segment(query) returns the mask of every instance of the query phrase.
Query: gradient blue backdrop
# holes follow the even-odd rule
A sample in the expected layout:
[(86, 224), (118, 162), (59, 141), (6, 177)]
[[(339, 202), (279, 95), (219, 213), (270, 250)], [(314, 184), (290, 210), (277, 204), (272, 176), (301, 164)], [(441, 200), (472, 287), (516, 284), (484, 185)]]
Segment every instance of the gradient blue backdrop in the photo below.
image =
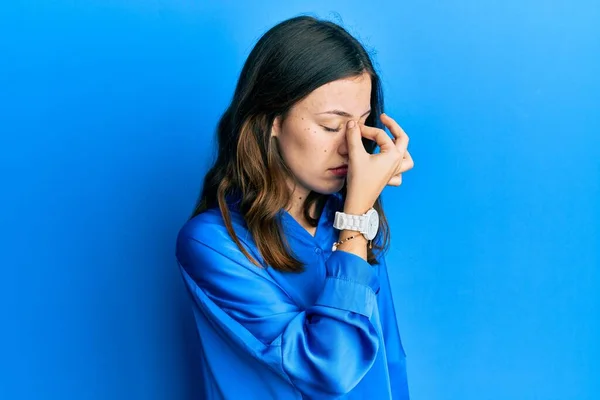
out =
[(174, 236), (190, 212), (208, 164), (216, 120), (229, 101), (242, 64), (256, 39), (273, 24), (303, 12), (340, 20), (376, 54), (384, 81), (388, 112), (399, 120), (411, 138), (410, 146), (416, 165), (399, 188), (386, 189), (384, 195), (393, 233), (393, 248), (389, 261), (399, 321), (408, 357), (410, 389), (415, 400), (600, 399), (600, 5), (597, 1), (487, 0), (371, 2), (353, 1), (250, 1), (4, 1), (0, 11), (0, 80), (1, 266), (0, 399), (193, 399), (198, 392), (192, 317), (174, 260)]

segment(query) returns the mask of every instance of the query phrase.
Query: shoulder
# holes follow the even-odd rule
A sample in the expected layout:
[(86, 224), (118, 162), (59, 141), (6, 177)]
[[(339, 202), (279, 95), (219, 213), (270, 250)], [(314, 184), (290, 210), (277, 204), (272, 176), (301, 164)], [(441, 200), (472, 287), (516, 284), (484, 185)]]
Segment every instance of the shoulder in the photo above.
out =
[[(189, 239), (202, 243), (217, 250), (228, 247), (230, 243), (235, 244), (227, 229), (224, 219), (219, 208), (215, 207), (207, 210), (202, 213), (195, 216), (186, 222), (181, 228), (177, 236), (177, 243), (184, 242)], [(253, 243), (252, 238), (242, 215), (234, 210), (230, 210), (229, 215), (232, 227), (239, 240), (249, 245)]]
[[(179, 230), (176, 241), (176, 257), (179, 263), (187, 272), (196, 277), (213, 273), (235, 273), (236, 270), (245, 269), (261, 274), (261, 270), (257, 267), (244, 255), (228, 232), (223, 218), (218, 208), (212, 208), (188, 220)], [(241, 215), (235, 212), (230, 212), (231, 222), (235, 233), (246, 250), (259, 262), (263, 262), (257, 251), (252, 238)]]
[[(177, 241), (179, 242), (188, 238), (210, 245), (214, 245), (223, 244), (224, 241), (231, 240), (222, 215), (218, 208), (212, 208), (195, 216), (187, 221), (180, 229), (178, 234)], [(231, 222), (235, 232), (238, 236), (245, 237), (248, 231), (241, 215), (235, 212), (230, 212)]]

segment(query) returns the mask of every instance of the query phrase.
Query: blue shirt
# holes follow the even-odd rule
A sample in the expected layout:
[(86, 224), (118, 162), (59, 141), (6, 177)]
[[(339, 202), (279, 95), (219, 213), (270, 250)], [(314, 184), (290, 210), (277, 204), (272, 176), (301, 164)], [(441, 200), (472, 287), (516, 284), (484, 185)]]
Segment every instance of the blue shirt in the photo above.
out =
[(405, 354), (400, 340), (384, 255), (379, 256), (380, 264), (372, 266), (359, 256), (340, 250), (332, 252), (331, 245), (338, 239), (339, 231), (332, 227), (335, 211), (343, 209), (341, 196), (329, 195), (314, 237), (307, 231), (283, 208), (278, 215), (293, 253), (305, 264), (305, 271), (299, 274), (280, 272), (266, 266), (237, 208), (230, 204), (232, 222), (239, 239), (254, 258), (267, 268), (259, 268), (247, 259), (228, 235), (219, 208), (213, 208), (192, 218), (181, 228), (177, 240), (176, 256), (187, 288), (190, 294), (201, 347), (201, 375), (205, 399), (278, 399), (388, 399), (401, 400), (409, 398), (406, 376)]

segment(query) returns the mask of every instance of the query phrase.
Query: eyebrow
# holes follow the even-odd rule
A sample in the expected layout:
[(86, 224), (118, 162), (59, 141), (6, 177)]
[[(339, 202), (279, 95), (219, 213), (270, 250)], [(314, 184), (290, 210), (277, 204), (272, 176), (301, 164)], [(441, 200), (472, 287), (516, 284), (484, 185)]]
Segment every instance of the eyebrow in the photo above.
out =
[[(325, 114), (331, 114), (338, 115), (344, 117), (352, 118), (352, 115), (344, 111), (335, 109), (333, 110), (328, 111), (320, 113), (319, 113), (316, 115)], [(360, 118), (361, 118), (367, 115), (372, 111), (370, 110), (369, 110), (363, 114)]]

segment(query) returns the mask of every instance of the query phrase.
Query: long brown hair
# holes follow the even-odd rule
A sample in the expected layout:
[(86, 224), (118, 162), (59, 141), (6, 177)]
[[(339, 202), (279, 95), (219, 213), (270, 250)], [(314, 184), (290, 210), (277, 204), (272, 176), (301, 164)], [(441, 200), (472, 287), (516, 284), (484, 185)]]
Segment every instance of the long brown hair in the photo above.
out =
[[(273, 27), (261, 37), (251, 52), (242, 69), (232, 101), (220, 119), (217, 130), (218, 140), (218, 157), (204, 178), (203, 188), (191, 218), (213, 207), (219, 207), (229, 234), (246, 257), (257, 266), (261, 266), (241, 244), (232, 226), (228, 199), (234, 198), (258, 249), (266, 264), (277, 270), (291, 272), (303, 272), (304, 265), (292, 254), (277, 217), (281, 209), (289, 204), (292, 195), (286, 182), (294, 177), (280, 155), (276, 139), (269, 133), (277, 115), (283, 120), (292, 106), (317, 88), (331, 81), (367, 73), (371, 76), (372, 89), (370, 102), (372, 111), (364, 124), (382, 128), (378, 116), (383, 112), (383, 97), (380, 81), (369, 55), (362, 45), (339, 25), (307, 16), (302, 16), (286, 20)], [(377, 263), (378, 253), (389, 248), (389, 228), (380, 196), (373, 207), (380, 213), (380, 228), (372, 248), (368, 250), (368, 263)], [(311, 191), (304, 203), (303, 214), (311, 226), (316, 226), (328, 196)], [(365, 149), (371, 153), (375, 150), (375, 143), (363, 138)], [(346, 185), (340, 190), (341, 198), (345, 201), (346, 189)], [(316, 218), (309, 214), (314, 205), (317, 212)]]

